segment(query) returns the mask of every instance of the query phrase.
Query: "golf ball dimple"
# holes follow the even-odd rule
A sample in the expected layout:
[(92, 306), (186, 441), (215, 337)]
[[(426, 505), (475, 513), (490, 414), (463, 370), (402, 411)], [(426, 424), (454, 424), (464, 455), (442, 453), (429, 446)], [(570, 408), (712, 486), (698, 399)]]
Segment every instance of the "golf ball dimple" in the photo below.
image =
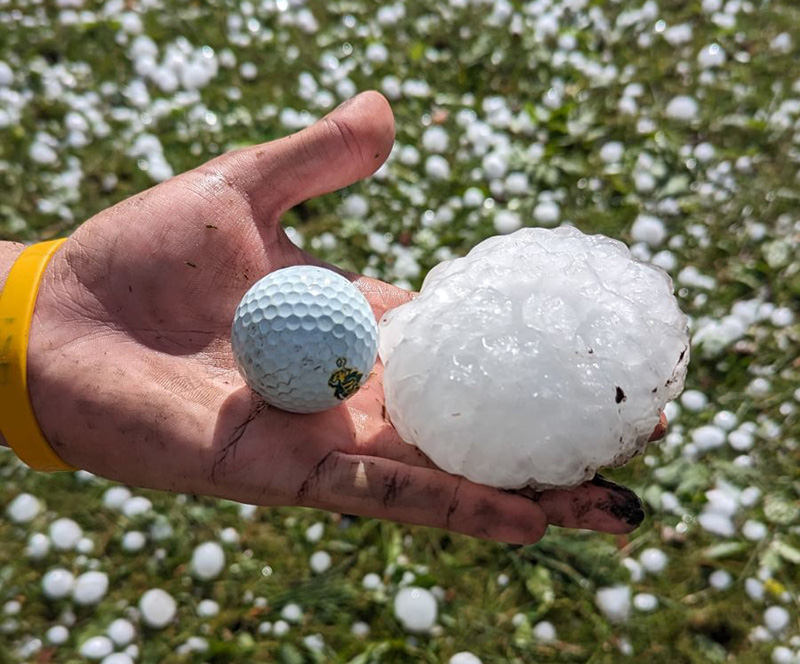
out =
[(294, 266), (272, 272), (252, 286), (240, 302), (233, 319), (231, 341), (237, 367), (248, 385), (270, 404), (287, 411), (299, 413), (319, 412), (334, 407), (354, 394), (367, 379), (376, 361), (378, 338), (377, 322), (366, 298), (349, 280), (330, 270), (313, 266)]

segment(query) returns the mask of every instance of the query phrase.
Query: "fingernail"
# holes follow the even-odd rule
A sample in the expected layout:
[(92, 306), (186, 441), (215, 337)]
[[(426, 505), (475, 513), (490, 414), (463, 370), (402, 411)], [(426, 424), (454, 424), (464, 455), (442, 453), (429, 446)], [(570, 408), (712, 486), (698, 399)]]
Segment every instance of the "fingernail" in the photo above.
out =
[(634, 528), (640, 525), (644, 519), (645, 515), (641, 501), (635, 493), (629, 489), (609, 481), (597, 473), (590, 484), (608, 489), (607, 498), (600, 501), (596, 504), (597, 508), (608, 513)]

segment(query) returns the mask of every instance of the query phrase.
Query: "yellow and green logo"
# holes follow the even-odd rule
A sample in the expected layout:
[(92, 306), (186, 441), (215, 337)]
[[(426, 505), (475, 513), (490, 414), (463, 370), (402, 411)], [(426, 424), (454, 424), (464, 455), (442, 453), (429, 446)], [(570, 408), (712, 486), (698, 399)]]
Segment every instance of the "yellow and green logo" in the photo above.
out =
[(353, 394), (359, 389), (361, 380), (363, 376), (363, 373), (347, 366), (347, 358), (338, 358), (336, 363), (338, 368), (332, 373), (327, 384), (334, 390), (334, 396), (340, 400), (345, 400)]

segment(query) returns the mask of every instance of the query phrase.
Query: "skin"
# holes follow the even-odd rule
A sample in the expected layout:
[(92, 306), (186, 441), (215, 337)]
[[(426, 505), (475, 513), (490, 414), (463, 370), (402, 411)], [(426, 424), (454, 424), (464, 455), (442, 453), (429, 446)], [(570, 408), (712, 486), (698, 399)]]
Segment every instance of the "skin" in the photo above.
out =
[[(373, 91), (348, 101), (309, 129), (273, 142), (229, 153), (114, 206), (81, 225), (54, 256), (44, 275), (32, 323), (28, 360), (31, 402), (45, 437), (65, 462), (132, 486), (215, 496), (266, 506), (297, 505), (440, 528), (503, 542), (528, 545), (542, 537), (549, 524), (614, 533), (630, 532), (644, 517), (634, 493), (599, 479), (576, 489), (522, 494), (482, 486), (438, 470), (420, 451), (401, 441), (385, 415), (381, 365), (377, 366), (366, 385), (352, 398), (333, 410), (313, 415), (292, 415), (268, 406), (247, 388), (234, 366), (229, 344), (232, 315), (242, 296), (255, 281), (273, 270), (296, 264), (323, 264), (291, 243), (278, 222), (283, 212), (300, 202), (349, 185), (372, 174), (388, 156), (394, 140), (394, 120), (387, 101)], [(413, 295), (377, 280), (348, 274), (369, 301), (377, 318)], [(21, 247), (7, 242), (0, 249), (0, 284)]]

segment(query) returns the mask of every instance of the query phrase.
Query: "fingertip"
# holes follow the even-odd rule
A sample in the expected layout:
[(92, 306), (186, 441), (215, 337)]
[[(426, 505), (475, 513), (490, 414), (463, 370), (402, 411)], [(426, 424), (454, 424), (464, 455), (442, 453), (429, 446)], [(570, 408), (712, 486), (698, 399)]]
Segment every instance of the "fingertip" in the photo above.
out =
[(628, 488), (612, 483), (597, 474), (594, 479), (573, 489), (557, 489), (544, 491), (536, 495), (537, 504), (543, 509), (550, 524), (564, 527), (585, 529), (612, 534), (627, 534), (636, 529), (646, 517), (641, 501), (635, 493)]
[(668, 422), (665, 414), (661, 412), (659, 422), (656, 426), (650, 438), (649, 437), (649, 442), (653, 442), (659, 440), (665, 436), (668, 426)]
[(336, 131), (346, 136), (357, 137), (351, 144), (357, 151), (363, 170), (360, 177), (365, 177), (375, 172), (387, 159), (393, 146), (395, 134), (394, 116), (388, 100), (380, 93), (374, 90), (368, 90), (360, 93), (342, 103), (320, 121), (333, 125)]

